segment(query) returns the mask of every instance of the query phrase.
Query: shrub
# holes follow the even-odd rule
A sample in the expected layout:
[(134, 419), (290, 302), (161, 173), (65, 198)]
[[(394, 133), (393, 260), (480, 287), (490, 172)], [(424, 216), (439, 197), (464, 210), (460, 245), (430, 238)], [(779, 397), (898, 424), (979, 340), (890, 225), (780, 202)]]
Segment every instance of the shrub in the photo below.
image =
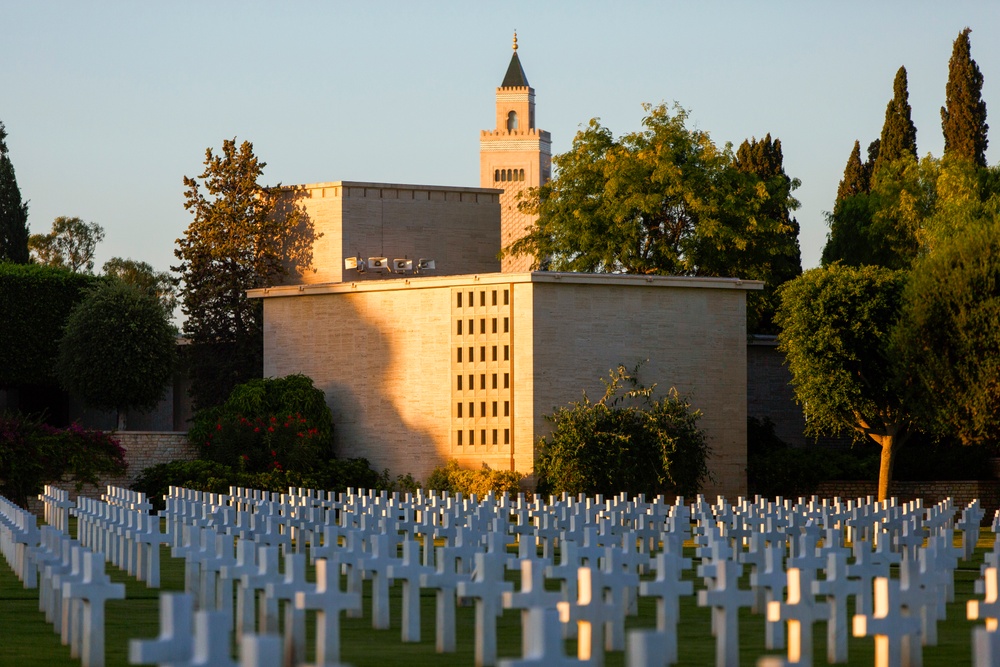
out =
[(555, 425), (552, 434), (540, 440), (536, 468), (539, 493), (601, 494), (612, 495), (621, 492), (654, 496), (660, 493), (694, 496), (708, 475), (707, 460), (709, 449), (704, 433), (696, 427), (701, 411), (692, 410), (689, 401), (672, 388), (667, 396), (657, 400), (653, 398), (654, 387), (644, 388), (635, 377), (639, 367), (630, 372), (622, 365), (610, 372), (610, 379), (605, 381), (605, 394), (597, 403), (591, 403), (585, 392), (582, 401), (558, 409), (546, 418)]
[(452, 459), (448, 463), (433, 470), (427, 481), (427, 489), (455, 493), (461, 493), (465, 496), (475, 495), (481, 498), (491, 491), (497, 494), (506, 493), (516, 494), (520, 489), (520, 483), (525, 476), (515, 471), (494, 470), (485, 465), (480, 470), (465, 469), (461, 468), (456, 460)]
[(0, 263), (0, 385), (55, 385), (54, 364), (58, 355), (59, 343), (66, 320), (74, 306), (82, 300), (87, 289), (102, 282), (101, 278), (34, 264), (27, 265)]
[(273, 469), (266, 471), (250, 472), (216, 462), (201, 459), (189, 461), (178, 460), (145, 468), (132, 485), (133, 490), (145, 493), (156, 509), (163, 509), (162, 497), (168, 493), (170, 485), (201, 491), (219, 493), (229, 493), (231, 487), (241, 487), (285, 494), (291, 486), (336, 492), (344, 492), (348, 488), (391, 489), (387, 474), (374, 471), (365, 458), (331, 460), (323, 463), (310, 472), (303, 472)]
[(198, 411), (188, 435), (190, 441), (200, 447), (202, 457), (248, 472), (291, 471), (308, 473), (333, 456), (333, 421), (322, 391), (314, 387), (311, 379), (302, 375), (292, 375), (282, 378), (255, 379), (236, 387), (224, 405)]
[(76, 483), (78, 490), (85, 483), (99, 485), (101, 475), (123, 475), (126, 470), (125, 454), (119, 443), (110, 435), (101, 431), (84, 429), (75, 423), (65, 429), (58, 429), (21, 416), (0, 416), (0, 494), (24, 507), (28, 498), (38, 494), (45, 483), (59, 481), (66, 478)]

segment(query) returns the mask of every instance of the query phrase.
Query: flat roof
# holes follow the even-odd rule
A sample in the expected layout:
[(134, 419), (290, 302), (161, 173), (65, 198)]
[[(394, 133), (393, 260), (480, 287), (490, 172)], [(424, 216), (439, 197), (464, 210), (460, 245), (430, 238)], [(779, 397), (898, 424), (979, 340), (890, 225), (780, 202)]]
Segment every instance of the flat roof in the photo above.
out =
[(764, 283), (758, 280), (746, 280), (734, 278), (646, 275), (624, 274), (605, 274), (539, 271), (539, 272), (470, 274), (440, 276), (412, 275), (381, 279), (330, 283), (287, 285), (247, 290), (249, 298), (267, 298), (330, 294), (374, 292), (466, 286), (495, 285), (517, 283), (557, 284), (585, 284), (611, 286), (636, 286), (674, 288), (725, 289), (751, 291), (763, 289)]
[(423, 190), (453, 192), (479, 192), (495, 194), (502, 193), (503, 189), (491, 188), (450, 186), (421, 184), (382, 183), (374, 182), (340, 181), (283, 185), (282, 189), (294, 190), (301, 189), (311, 189), (344, 187), (351, 188), (393, 189), (412, 190)]

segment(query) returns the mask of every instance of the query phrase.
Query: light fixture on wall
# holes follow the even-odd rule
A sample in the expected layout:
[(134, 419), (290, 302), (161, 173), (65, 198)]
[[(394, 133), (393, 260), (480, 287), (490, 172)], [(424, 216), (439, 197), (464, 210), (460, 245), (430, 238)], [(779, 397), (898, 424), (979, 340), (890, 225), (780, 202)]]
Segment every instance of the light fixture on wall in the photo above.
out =
[(391, 263), (386, 257), (370, 257), (364, 260), (360, 254), (354, 257), (348, 257), (344, 259), (345, 270), (353, 270), (359, 273), (372, 272), (390, 275), (395, 274), (412, 274), (416, 275), (436, 269), (436, 263), (434, 259), (422, 258), (414, 260), (405, 257), (393, 259)]

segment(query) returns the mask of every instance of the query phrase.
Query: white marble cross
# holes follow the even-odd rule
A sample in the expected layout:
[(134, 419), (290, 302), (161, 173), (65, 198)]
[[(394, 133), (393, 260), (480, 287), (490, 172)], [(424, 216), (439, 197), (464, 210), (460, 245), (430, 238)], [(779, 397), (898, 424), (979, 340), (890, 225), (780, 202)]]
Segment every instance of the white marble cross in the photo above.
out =
[(192, 659), (194, 650), (193, 635), (194, 622), (193, 617), (194, 600), (190, 594), (162, 593), (159, 599), (159, 615), (160, 635), (154, 640), (129, 640), (129, 662), (133, 664), (151, 664), (170, 665), (188, 662)]
[(83, 578), (81, 582), (66, 582), (63, 586), (62, 594), (65, 599), (84, 599), (82, 637), (82, 663), (84, 667), (101, 667), (104, 663), (104, 605), (108, 599), (125, 599), (125, 585), (120, 583), (112, 583), (105, 573), (103, 556), (89, 551), (84, 551), (82, 563)]
[(602, 572), (594, 567), (587, 566), (578, 568), (578, 595), (575, 600), (558, 602), (561, 623), (577, 625), (578, 646), (578, 658), (598, 666), (603, 665), (606, 646), (606, 626), (616, 611), (613, 605), (604, 600), (601, 580)]
[(436, 569), (433, 574), (423, 573), (420, 577), (420, 584), (422, 588), (436, 589), (436, 652), (441, 653), (452, 652), (456, 651), (455, 626), (455, 619), (456, 589), (460, 582), (469, 580), (468, 575), (458, 572), (458, 566), (457, 559), (446, 556), (447, 549), (442, 547), (437, 548)]
[(295, 605), (299, 610), (317, 609), (316, 626), (316, 663), (325, 667), (331, 667), (340, 663), (340, 612), (352, 609), (361, 607), (361, 596), (355, 592), (341, 592), (339, 585), (339, 576), (336, 565), (326, 559), (317, 559), (316, 564), (316, 586), (314, 591), (301, 591), (295, 594)]
[(367, 576), (371, 576), (372, 624), (373, 629), (389, 629), (390, 623), (389, 588), (392, 579), (388, 574), (390, 566), (399, 562), (395, 557), (395, 548), (390, 549), (388, 537), (383, 534), (369, 536), (370, 548), (366, 555), (359, 561), (359, 569)]
[(677, 624), (679, 620), (679, 597), (693, 595), (693, 582), (682, 580), (683, 570), (691, 566), (691, 561), (676, 554), (665, 551), (658, 554), (655, 558), (656, 576), (654, 580), (640, 582), (639, 595), (656, 598), (656, 630), (663, 636), (662, 651), (667, 665), (677, 662)]
[(899, 601), (899, 581), (877, 576), (874, 582), (873, 614), (855, 614), (853, 621), (853, 636), (858, 637), (875, 636), (875, 667), (897, 667), (901, 665), (920, 664), (920, 620), (916, 617), (907, 616), (902, 613), (902, 606)]
[(305, 660), (305, 611), (296, 607), (295, 602), (297, 593), (309, 590), (313, 586), (306, 582), (306, 558), (304, 553), (286, 553), (284, 575), (281, 581), (267, 583), (265, 590), (266, 598), (284, 602), (284, 651), (286, 667), (294, 667)]
[(812, 571), (792, 567), (787, 570), (787, 601), (783, 603), (779, 601), (771, 601), (768, 606), (768, 620), (772, 622), (787, 621), (787, 629), (788, 663), (811, 667), (813, 657), (813, 624), (820, 620), (830, 620), (830, 606), (826, 603), (817, 603), (812, 592)]
[(1000, 619), (1000, 601), (998, 597), (998, 569), (994, 567), (987, 567), (983, 574), (985, 582), (984, 590), (985, 596), (984, 600), (971, 599), (967, 601), (967, 620), (974, 620), (985, 619), (987, 631), (998, 631), (998, 619)]
[(847, 605), (848, 597), (858, 595), (861, 583), (857, 580), (847, 578), (846, 554), (840, 550), (828, 554), (824, 580), (812, 582), (812, 593), (824, 597), (829, 606), (830, 612), (827, 622), (827, 661), (832, 664), (848, 662), (848, 634)]
[(716, 562), (714, 585), (710, 589), (698, 591), (698, 605), (712, 607), (713, 623), (716, 639), (716, 666), (721, 667), (739, 664), (739, 642), (738, 609), (742, 607), (751, 607), (754, 596), (752, 591), (738, 589), (738, 580), (742, 566), (731, 560), (724, 560)]
[(421, 634), (420, 595), (420, 580), (422, 575), (434, 573), (434, 568), (422, 565), (420, 561), (420, 544), (414, 540), (408, 539), (403, 542), (403, 556), (401, 561), (397, 561), (390, 564), (386, 575), (394, 581), (402, 581), (401, 642), (420, 642)]
[(489, 565), (487, 553), (477, 553), (474, 560), (475, 564), (472, 581), (462, 581), (458, 583), (456, 590), (458, 597), (472, 598), (476, 599), (475, 618), (475, 667), (490, 667), (496, 664), (497, 656), (496, 631), (496, 622), (498, 610), (502, 611), (500, 604), (502, 593), (512, 590), (512, 584), (495, 576), (496, 570)]
[[(583, 664), (579, 659), (565, 656), (559, 611), (553, 608), (534, 607), (528, 610), (522, 617), (523, 647), (523, 657), (519, 659), (501, 659), (498, 667), (577, 667)], [(524, 559), (521, 564), (532, 563), (531, 559)]]

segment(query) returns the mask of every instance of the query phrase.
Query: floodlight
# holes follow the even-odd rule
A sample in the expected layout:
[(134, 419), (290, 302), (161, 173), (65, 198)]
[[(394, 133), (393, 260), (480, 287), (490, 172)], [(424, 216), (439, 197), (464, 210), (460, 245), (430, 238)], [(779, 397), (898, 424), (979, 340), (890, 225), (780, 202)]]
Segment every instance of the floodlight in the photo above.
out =
[(422, 271), (425, 270), (435, 270), (435, 261), (432, 259), (428, 259), (422, 258), (417, 261), (417, 269)]
[(389, 269), (388, 259), (385, 257), (369, 257), (367, 263), (368, 268), (374, 271), (385, 271)]
[(349, 257), (344, 260), (346, 270), (356, 270), (360, 273), (363, 273), (365, 270), (365, 265), (364, 260), (359, 257)]
[(413, 270), (413, 260), (407, 259), (393, 259), (393, 267), (394, 271), (398, 273), (402, 273)]

